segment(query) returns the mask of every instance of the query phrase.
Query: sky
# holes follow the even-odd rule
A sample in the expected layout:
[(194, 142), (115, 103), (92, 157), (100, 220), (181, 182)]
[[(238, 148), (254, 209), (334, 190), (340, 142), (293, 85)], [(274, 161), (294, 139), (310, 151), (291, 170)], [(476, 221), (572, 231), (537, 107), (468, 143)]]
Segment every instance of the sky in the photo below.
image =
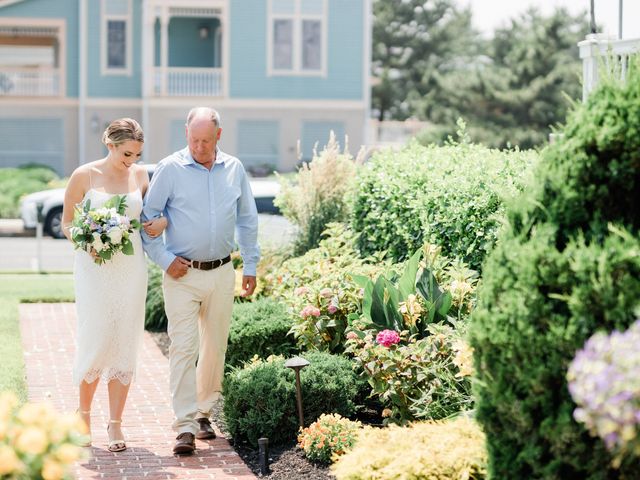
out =
[[(475, 25), (482, 33), (489, 34), (497, 27), (508, 25), (508, 20), (521, 13), (531, 6), (537, 7), (544, 13), (551, 13), (555, 7), (566, 7), (573, 15), (585, 12), (585, 19), (589, 19), (590, 0), (455, 0), (461, 6), (471, 6)], [(618, 22), (619, 0), (594, 0), (596, 24), (604, 27), (599, 32), (608, 34), (618, 39)], [(623, 21), (622, 38), (640, 38), (640, 0), (623, 0)]]

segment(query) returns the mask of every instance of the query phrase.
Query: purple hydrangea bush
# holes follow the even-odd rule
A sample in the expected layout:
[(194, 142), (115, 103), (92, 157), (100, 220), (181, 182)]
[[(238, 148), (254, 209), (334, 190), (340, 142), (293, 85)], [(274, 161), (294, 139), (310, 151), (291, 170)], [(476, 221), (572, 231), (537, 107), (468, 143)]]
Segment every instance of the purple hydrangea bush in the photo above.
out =
[(626, 332), (615, 331), (608, 335), (602, 331), (594, 334), (577, 353), (569, 367), (567, 375), (569, 392), (578, 407), (574, 412), (574, 418), (585, 425), (591, 434), (601, 438), (609, 450), (616, 454), (614, 463), (619, 464), (623, 457), (630, 454), (640, 457), (640, 321), (638, 319)]

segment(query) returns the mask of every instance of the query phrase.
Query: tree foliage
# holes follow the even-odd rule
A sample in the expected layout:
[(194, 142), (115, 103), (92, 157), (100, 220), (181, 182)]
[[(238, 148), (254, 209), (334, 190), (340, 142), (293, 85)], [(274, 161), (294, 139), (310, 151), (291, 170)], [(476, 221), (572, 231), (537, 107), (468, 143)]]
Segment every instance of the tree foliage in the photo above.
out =
[(552, 127), (564, 121), (571, 100), (578, 99), (581, 92), (580, 75), (581, 69), (577, 44), (590, 29), (585, 15), (570, 15), (566, 9), (556, 9), (551, 15), (544, 15), (535, 9), (530, 9), (495, 32), (489, 40), (483, 40), (471, 26), (471, 11), (457, 9), (450, 0), (421, 1), (413, 0), (376, 0), (374, 7), (376, 17), (373, 30), (373, 73), (375, 80), (372, 99), (374, 109), (379, 119), (390, 118), (402, 120), (411, 116), (434, 124), (419, 137), (422, 143), (441, 143), (456, 132), (456, 120), (461, 117), (465, 119), (471, 140), (493, 147), (517, 146), (531, 148), (545, 143)]
[(374, 85), (372, 95), (372, 104), (380, 120), (388, 118), (405, 119), (411, 116), (417, 116), (423, 98), (437, 84), (436, 77), (444, 72), (455, 71), (458, 61), (474, 51), (478, 33), (471, 28), (471, 13), (469, 9), (461, 10), (456, 8), (454, 0), (374, 0), (373, 47), (372, 53)]

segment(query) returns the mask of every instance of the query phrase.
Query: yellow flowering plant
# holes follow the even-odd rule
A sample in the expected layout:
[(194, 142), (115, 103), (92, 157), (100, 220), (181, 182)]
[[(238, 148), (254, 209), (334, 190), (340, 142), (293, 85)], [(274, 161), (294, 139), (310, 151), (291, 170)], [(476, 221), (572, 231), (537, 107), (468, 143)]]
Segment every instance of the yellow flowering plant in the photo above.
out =
[(16, 396), (10, 392), (0, 393), (0, 479), (30, 479), (59, 480), (70, 478), (69, 471), (71, 465), (83, 456), (83, 450), (80, 446), (86, 439), (87, 427), (77, 414), (59, 414), (51, 405), (44, 403), (27, 403), (20, 406)]
[(308, 427), (301, 430), (298, 436), (298, 446), (303, 449), (307, 458), (312, 461), (326, 464), (330, 463), (350, 449), (354, 446), (361, 424), (360, 422), (347, 419), (338, 414), (322, 414), (317, 420)]

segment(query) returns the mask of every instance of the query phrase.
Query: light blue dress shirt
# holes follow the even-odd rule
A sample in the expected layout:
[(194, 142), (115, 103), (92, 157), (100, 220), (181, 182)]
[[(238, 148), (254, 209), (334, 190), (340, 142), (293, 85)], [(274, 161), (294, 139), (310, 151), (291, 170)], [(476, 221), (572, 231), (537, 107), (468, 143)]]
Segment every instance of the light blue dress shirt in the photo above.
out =
[(164, 215), (169, 223), (162, 237), (151, 238), (143, 232), (142, 236), (144, 248), (150, 258), (166, 271), (177, 255), (191, 260), (206, 261), (221, 259), (227, 256), (235, 249), (234, 230), (237, 231), (237, 239), (243, 261), (243, 275), (255, 276), (260, 253), (257, 242), (258, 218), (256, 206), (246, 172), (239, 160), (217, 149), (216, 160), (210, 170), (195, 162), (187, 147), (165, 158), (158, 164), (145, 197), (142, 217), (142, 221)]

